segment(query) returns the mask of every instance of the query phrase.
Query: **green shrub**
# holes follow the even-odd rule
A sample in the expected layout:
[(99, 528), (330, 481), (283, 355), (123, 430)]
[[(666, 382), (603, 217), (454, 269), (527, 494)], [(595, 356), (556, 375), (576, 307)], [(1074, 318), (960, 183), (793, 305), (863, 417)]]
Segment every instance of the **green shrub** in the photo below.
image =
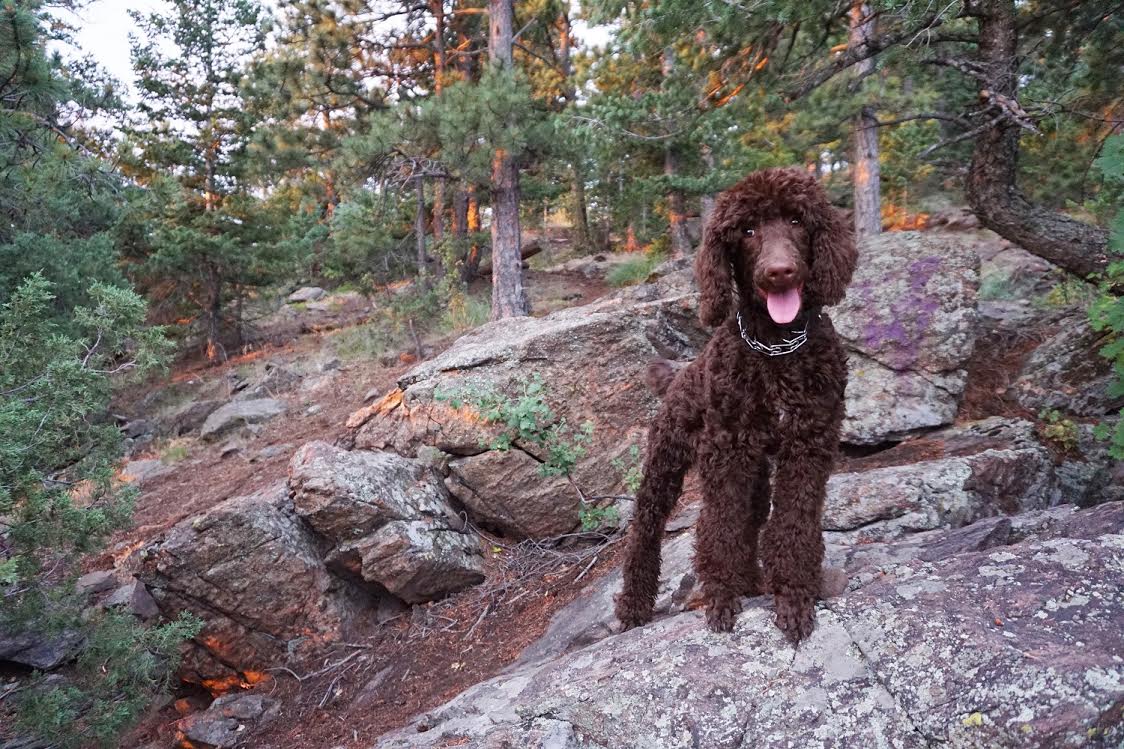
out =
[(654, 268), (666, 259), (662, 253), (651, 253), (648, 252), (620, 263), (607, 274), (606, 280), (611, 286), (620, 287), (642, 283), (648, 278)]
[[(1111, 362), (1116, 378), (1110, 387), (1110, 396), (1124, 395), (1124, 298), (1119, 294), (1124, 287), (1124, 212), (1121, 208), (1121, 196), (1124, 192), (1124, 135), (1118, 134), (1108, 139), (1096, 164), (1103, 174), (1105, 184), (1099, 197), (1103, 213), (1114, 213), (1110, 230), (1110, 262), (1099, 287), (1099, 295), (1090, 307), (1089, 316), (1094, 329), (1108, 333), (1108, 342), (1099, 353)], [(1114, 429), (1106, 425), (1099, 425), (1096, 432), (1099, 437), (1112, 440), (1111, 453), (1115, 459), (1124, 459), (1124, 409)]]
[(175, 665), (175, 646), (198, 628), (190, 618), (148, 630), (129, 617), (83, 615), (84, 600), (73, 589), (82, 556), (98, 549), (110, 532), (128, 523), (136, 491), (113, 478), (123, 438), (106, 414), (114, 383), (158, 368), (168, 346), (159, 329), (145, 328), (146, 303), (130, 290), (95, 283), (88, 290), (91, 306), (74, 308), (60, 321), (50, 283), (37, 274), (26, 279), (0, 311), (0, 507), (0, 629), (18, 632), (28, 628), (44, 635), (73, 629), (85, 637), (73, 673), (61, 683), (38, 676), (17, 697), (19, 725), (56, 746), (114, 745), (114, 739), (165, 684)]

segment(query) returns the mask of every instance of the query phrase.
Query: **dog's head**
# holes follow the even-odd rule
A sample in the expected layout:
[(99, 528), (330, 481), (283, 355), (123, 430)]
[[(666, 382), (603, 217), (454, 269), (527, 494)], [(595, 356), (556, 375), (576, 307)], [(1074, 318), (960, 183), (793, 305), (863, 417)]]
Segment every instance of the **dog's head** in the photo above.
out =
[(756, 171), (719, 196), (694, 264), (701, 295), (700, 317), (704, 324), (716, 327), (731, 313), (732, 282), (744, 298), (758, 300), (776, 324), (790, 324), (805, 306), (830, 306), (842, 300), (853, 273), (857, 258), (852, 227), (839, 210), (833, 207), (816, 179), (799, 168), (772, 168)]

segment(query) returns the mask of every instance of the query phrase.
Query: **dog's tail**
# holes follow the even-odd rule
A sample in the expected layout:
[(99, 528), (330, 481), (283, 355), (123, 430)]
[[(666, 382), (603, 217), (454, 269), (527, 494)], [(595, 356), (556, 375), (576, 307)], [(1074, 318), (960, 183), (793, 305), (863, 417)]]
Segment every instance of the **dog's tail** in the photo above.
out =
[(666, 392), (677, 374), (687, 364), (663, 359), (658, 359), (649, 362), (644, 378), (647, 386), (656, 396), (663, 396)]

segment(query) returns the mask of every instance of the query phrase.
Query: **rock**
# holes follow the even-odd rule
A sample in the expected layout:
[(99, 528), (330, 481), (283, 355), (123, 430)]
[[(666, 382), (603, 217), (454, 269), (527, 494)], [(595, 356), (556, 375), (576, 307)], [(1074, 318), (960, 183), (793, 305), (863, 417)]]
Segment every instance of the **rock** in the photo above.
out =
[(359, 540), (339, 544), (329, 557), (329, 563), (350, 571), (368, 581), (378, 583), (393, 595), (408, 603), (422, 603), (480, 583), (484, 580), (483, 567), (479, 546), (470, 535), (450, 529), (445, 522), (432, 518), (391, 522)]
[(283, 393), (292, 389), (303, 381), (302, 375), (277, 362), (267, 361), (259, 371), (255, 370), (248, 378), (237, 383), (237, 389), (236, 400), (250, 400), (264, 398), (274, 398)]
[(306, 311), (334, 314), (361, 311), (366, 310), (370, 305), (369, 299), (360, 293), (355, 291), (336, 292), (329, 296), (310, 302), (305, 306)]
[(1079, 416), (1096, 417), (1118, 412), (1124, 405), (1124, 394), (1113, 394), (1110, 389), (1116, 379), (1110, 361), (1099, 355), (1099, 350), (1108, 344), (1109, 338), (1105, 333), (1094, 331), (1085, 316), (1066, 317), (1057, 333), (1037, 347), (1025, 363), (1018, 377), (1011, 385), (1010, 392), (1022, 406), (1036, 413), (1045, 410), (1055, 409)]
[(1058, 535), (1051, 538), (1027, 538), (1008, 546), (975, 551), (965, 549), (941, 560), (904, 562), (841, 596), (818, 605), (817, 627), (795, 652), (776, 628), (766, 598), (750, 598), (731, 635), (709, 633), (700, 611), (671, 616), (552, 659), (522, 665), (477, 686), (375, 742), (380, 749), (458, 745), (482, 747), (604, 746), (612, 749), (702, 747), (965, 747), (1017, 746), (1042, 749), (1067, 746), (1118, 746), (1124, 737), (1118, 709), (1124, 696), (1124, 632), (1116, 624), (1124, 614), (1118, 576), (1124, 561), (1124, 512), (1090, 537)]
[(993, 418), (960, 427), (953, 427), (900, 446), (896, 462), (894, 450), (876, 456), (889, 466), (832, 475), (829, 481), (823, 524), (829, 540), (838, 543), (863, 543), (936, 528), (962, 526), (986, 516), (1040, 509), (1066, 501), (1077, 501), (1081, 496), (1063, 496), (1052, 455), (1039, 441), (1031, 422)]
[(76, 591), (82, 595), (95, 595), (113, 589), (117, 584), (117, 578), (114, 570), (101, 570), (88, 573), (80, 576), (76, 582)]
[(952, 422), (966, 381), (965, 368), (975, 345), (977, 316), (976, 303), (979, 261), (970, 244), (956, 235), (895, 231), (867, 241), (860, 249), (860, 263), (845, 300), (829, 312), (848, 350), (850, 379), (847, 390), (847, 417), (844, 423), (844, 441), (856, 444), (874, 444)]
[(133, 419), (125, 424), (121, 430), (126, 438), (134, 440), (153, 433), (155, 430), (155, 425), (150, 421), (146, 419)]
[(283, 482), (251, 495), (233, 498), (211, 508), (205, 514), (182, 521), (141, 551), (140, 577), (165, 615), (174, 616), (183, 609), (198, 615), (205, 624), (185, 662), (184, 679), (220, 690), (239, 683), (242, 675), (283, 661), (289, 656), (341, 638), (351, 620), (363, 610), (349, 584), (328, 574), (315, 540), (293, 510)]
[[(543, 401), (572, 429), (588, 421), (594, 425), (592, 443), (573, 471), (575, 481), (590, 495), (620, 494), (623, 489), (622, 472), (611, 464), (632, 445), (643, 445), (647, 426), (659, 403), (643, 384), (643, 371), (653, 357), (692, 357), (708, 337), (696, 322), (694, 293), (639, 301), (640, 294), (655, 294), (654, 283), (580, 308), (564, 309), (542, 318), (513, 318), (487, 324), (456, 341), (449, 349), (409, 370), (399, 381), (399, 388), (353, 414), (348, 421), (356, 447), (415, 455), (420, 446), (430, 446), (457, 457), (450, 462), (447, 485), (479, 521), (516, 536), (548, 536), (567, 532), (578, 526), (578, 497), (566, 480), (544, 478), (540, 467), (547, 454), (539, 444), (518, 442), (509, 450), (492, 449), (500, 429), (482, 419), (473, 404), (478, 395), (492, 393), (516, 400), (523, 398), (527, 380), (540, 375), (544, 385)], [(456, 409), (451, 403), (456, 395), (464, 402)]]
[(0, 629), (0, 662), (7, 661), (43, 671), (51, 670), (68, 661), (76, 655), (84, 639), (81, 634), (73, 630), (65, 630), (61, 632), (48, 632), (40, 630), (32, 624), (22, 628)]
[(209, 440), (214, 440), (232, 430), (245, 425), (262, 423), (285, 412), (286, 407), (283, 402), (270, 398), (264, 398), (253, 400), (237, 401), (229, 403), (221, 407), (208, 416), (201, 430), (201, 438)]
[(206, 747), (221, 749), (243, 745), (249, 731), (264, 727), (280, 714), (281, 704), (277, 699), (251, 693), (233, 693), (216, 698), (207, 710), (184, 718), (177, 722), (178, 738), (183, 746)]
[(438, 477), (421, 463), (388, 452), (346, 451), (321, 442), (311, 442), (298, 449), (290, 462), (289, 485), (297, 514), (333, 545), (327, 557), (330, 565), (378, 585), (411, 604), (430, 600), (478, 583), (484, 579), (479, 544), (475, 537), (451, 528), (451, 521), (461, 524)]
[(134, 580), (119, 588), (102, 603), (105, 608), (120, 608), (144, 620), (154, 619), (160, 615), (160, 609), (142, 582)]
[(320, 287), (303, 287), (296, 290), (289, 295), (286, 300), (288, 304), (297, 304), (311, 302), (322, 298), (327, 295), (327, 291)]
[(210, 415), (223, 405), (223, 401), (215, 399), (207, 399), (203, 400), (192, 401), (177, 407), (160, 419), (162, 432), (171, 436), (181, 436), (199, 430)]
[(141, 486), (173, 471), (173, 467), (165, 464), (157, 459), (132, 460), (125, 464), (121, 471), (122, 480)]

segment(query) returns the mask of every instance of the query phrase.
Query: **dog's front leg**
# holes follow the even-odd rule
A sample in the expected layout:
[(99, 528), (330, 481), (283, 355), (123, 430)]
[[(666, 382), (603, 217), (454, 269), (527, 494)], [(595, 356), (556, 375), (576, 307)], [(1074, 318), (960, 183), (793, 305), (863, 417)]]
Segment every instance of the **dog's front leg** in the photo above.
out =
[(768, 589), (774, 594), (777, 625), (792, 643), (796, 644), (811, 634), (815, 621), (814, 601), (821, 588), (824, 547), (822, 532), (822, 515), (827, 483), (834, 460), (834, 448), (794, 440), (778, 455), (772, 490), (773, 504), (772, 511), (761, 537), (761, 553)]
[(653, 424), (650, 432), (642, 482), (637, 495), (635, 515), (630, 524), (628, 543), (625, 555), (622, 589), (616, 600), (615, 613), (624, 631), (651, 621), (658, 591), (661, 560), (661, 546), (666, 521), (681, 492), (684, 477), (693, 459), (690, 428), (674, 418), (675, 409), (666, 403), (664, 408)]

